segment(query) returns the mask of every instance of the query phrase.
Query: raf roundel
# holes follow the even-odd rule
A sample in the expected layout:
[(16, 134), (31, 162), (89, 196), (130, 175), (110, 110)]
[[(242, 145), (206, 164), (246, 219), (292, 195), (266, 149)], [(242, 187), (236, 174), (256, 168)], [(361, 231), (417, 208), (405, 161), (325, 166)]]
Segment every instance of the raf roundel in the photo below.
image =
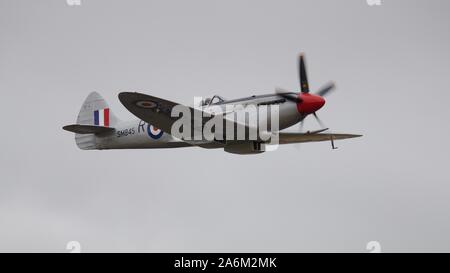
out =
[(148, 109), (152, 109), (156, 107), (157, 105), (158, 104), (152, 101), (139, 101), (135, 103), (137, 104), (136, 105), (141, 108)]
[(163, 131), (162, 130), (157, 128), (152, 125), (148, 124), (147, 128), (147, 132), (149, 136), (153, 139), (158, 139), (162, 137), (163, 133)]

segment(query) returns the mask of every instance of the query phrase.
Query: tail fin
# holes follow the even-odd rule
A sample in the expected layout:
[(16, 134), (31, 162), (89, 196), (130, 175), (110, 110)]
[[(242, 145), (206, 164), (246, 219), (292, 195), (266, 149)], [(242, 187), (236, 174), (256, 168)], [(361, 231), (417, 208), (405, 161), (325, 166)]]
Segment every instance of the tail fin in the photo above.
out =
[(85, 100), (81, 108), (77, 118), (77, 124), (84, 125), (94, 125), (108, 127), (113, 127), (119, 121), (116, 117), (112, 112), (109, 107), (106, 101), (102, 98), (100, 94), (96, 92), (91, 92)]
[(81, 149), (86, 150), (96, 149), (96, 138), (95, 134), (99, 133), (110, 132), (119, 121), (110, 109), (106, 101), (102, 98), (100, 94), (96, 92), (91, 92), (85, 100), (81, 108), (77, 118), (77, 123), (74, 125), (70, 125), (63, 127), (66, 130), (76, 133), (75, 138), (77, 146)]

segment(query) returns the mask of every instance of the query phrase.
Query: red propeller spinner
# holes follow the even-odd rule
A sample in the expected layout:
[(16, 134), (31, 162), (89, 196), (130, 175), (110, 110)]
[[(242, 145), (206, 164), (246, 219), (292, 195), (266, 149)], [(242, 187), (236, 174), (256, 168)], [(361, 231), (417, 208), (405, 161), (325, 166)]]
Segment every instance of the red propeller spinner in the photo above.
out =
[(301, 92), (297, 94), (293, 93), (285, 92), (281, 89), (276, 93), (279, 95), (290, 101), (296, 102), (298, 112), (305, 117), (310, 114), (313, 114), (316, 119), (321, 123), (319, 119), (316, 114), (317, 111), (322, 108), (325, 104), (325, 100), (326, 99), (322, 98), (335, 88), (334, 83), (330, 83), (322, 88), (315, 94), (310, 93), (306, 70), (304, 58), (303, 53), (299, 58), (299, 78), (300, 82)]
[(298, 96), (300, 100), (297, 104), (297, 108), (298, 112), (304, 115), (312, 114), (314, 113), (323, 107), (325, 103), (325, 99), (321, 96), (315, 95), (308, 93), (299, 93)]

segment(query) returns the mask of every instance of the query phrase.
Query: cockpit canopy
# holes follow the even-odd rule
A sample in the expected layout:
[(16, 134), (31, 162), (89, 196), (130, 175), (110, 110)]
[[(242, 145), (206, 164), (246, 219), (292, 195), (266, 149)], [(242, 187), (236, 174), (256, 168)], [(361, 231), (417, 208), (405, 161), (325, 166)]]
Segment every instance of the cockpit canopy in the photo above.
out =
[(201, 103), (202, 106), (207, 106), (212, 105), (226, 101), (224, 98), (218, 95), (215, 95), (211, 98), (205, 98)]

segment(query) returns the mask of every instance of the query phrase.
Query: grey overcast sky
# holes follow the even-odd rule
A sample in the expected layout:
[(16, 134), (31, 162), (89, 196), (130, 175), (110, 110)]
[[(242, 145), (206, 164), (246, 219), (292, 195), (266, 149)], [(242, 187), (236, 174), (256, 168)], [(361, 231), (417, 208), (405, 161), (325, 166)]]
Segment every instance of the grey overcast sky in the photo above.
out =
[[(65, 0), (0, 0), (0, 138), (2, 145), (0, 157), (0, 251), (64, 251), (68, 241), (80, 241), (83, 251), (179, 251), (211, 251), (366, 252), (367, 241), (379, 241), (383, 251), (450, 251), (449, 107), (450, 43), (450, 0), (383, 0), (381, 6), (369, 7), (365, 0), (226, 1), (212, 0), (168, 1), (81, 0), (81, 6), (68, 6)], [(124, 120), (134, 118), (119, 102), (117, 96), (120, 91), (137, 91), (185, 103), (193, 102), (191, 97), (218, 94), (230, 98), (273, 92), (276, 86), (298, 91), (296, 59), (299, 52), (306, 52), (311, 88), (316, 90), (329, 80), (334, 80), (339, 88), (329, 96), (320, 116), (334, 131), (365, 134), (363, 138), (339, 142), (339, 150), (331, 151), (329, 143), (305, 144), (300, 147), (285, 146), (274, 152), (253, 156), (237, 156), (218, 150), (195, 148), (168, 150), (82, 151), (75, 146), (73, 135), (60, 129), (64, 125), (74, 123), (82, 102), (92, 90), (104, 96), (117, 116)], [(314, 129), (319, 126), (309, 118), (305, 128)]]

